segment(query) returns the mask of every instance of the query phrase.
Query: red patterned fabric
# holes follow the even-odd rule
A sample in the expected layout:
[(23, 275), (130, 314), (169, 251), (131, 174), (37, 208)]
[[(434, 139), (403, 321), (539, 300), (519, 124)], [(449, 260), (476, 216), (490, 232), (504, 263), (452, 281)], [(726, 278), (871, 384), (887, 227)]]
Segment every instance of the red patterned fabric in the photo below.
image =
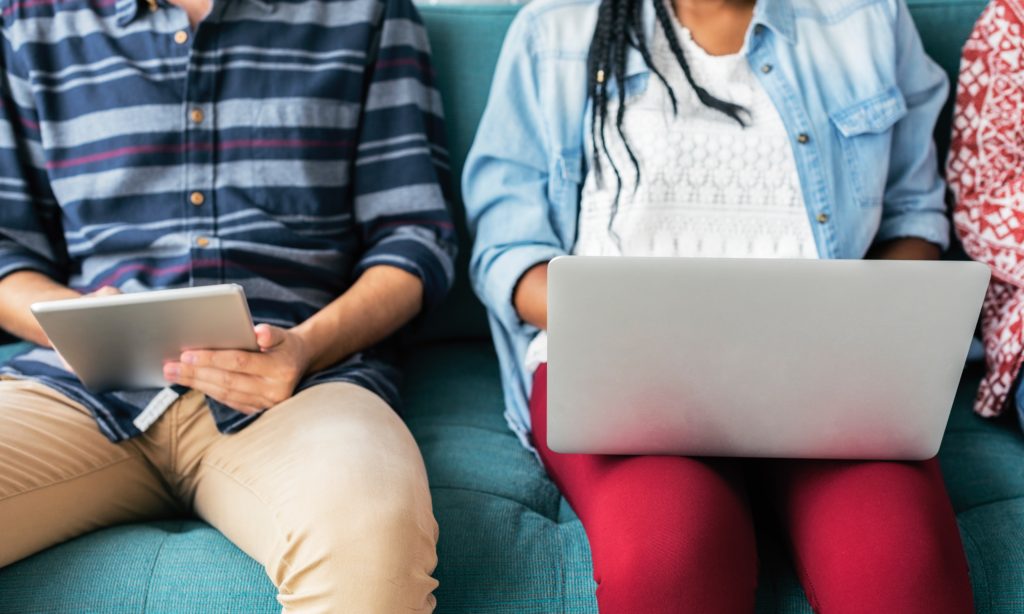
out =
[(1003, 411), (1024, 357), (1024, 206), (1024, 39), (1024, 0), (992, 0), (979, 19), (965, 47), (960, 69), (952, 143), (947, 168), (947, 178), (956, 202), (953, 218), (956, 230), (969, 256), (992, 267), (993, 278), (982, 313), (982, 329), (988, 371), (979, 389), (975, 410), (984, 417), (996, 416)]

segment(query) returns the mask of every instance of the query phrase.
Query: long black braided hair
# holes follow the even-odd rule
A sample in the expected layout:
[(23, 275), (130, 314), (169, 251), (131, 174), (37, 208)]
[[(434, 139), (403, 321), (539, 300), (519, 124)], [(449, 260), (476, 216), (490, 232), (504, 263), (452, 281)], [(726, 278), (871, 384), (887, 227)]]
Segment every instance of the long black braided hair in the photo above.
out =
[(609, 225), (614, 221), (623, 184), (621, 173), (610, 156), (605, 130), (608, 120), (609, 83), (612, 79), (618, 84), (617, 91), (618, 107), (615, 119), (615, 126), (636, 173), (637, 185), (640, 177), (640, 165), (623, 131), (623, 121), (626, 108), (624, 83), (627, 53), (630, 48), (637, 50), (650, 70), (668, 90), (674, 114), (678, 112), (676, 95), (663, 74), (654, 64), (643, 26), (643, 2), (653, 2), (656, 18), (666, 37), (669, 47), (681, 68), (686, 79), (702, 104), (723, 113), (744, 126), (743, 115), (748, 111), (740, 106), (717, 98), (695, 82), (691, 70), (674, 29), (674, 17), (670, 14), (665, 0), (601, 0), (597, 22), (588, 55), (588, 93), (593, 109), (590, 127), (594, 170), (600, 182), (602, 173), (599, 149), (608, 159), (617, 182), (617, 189)]

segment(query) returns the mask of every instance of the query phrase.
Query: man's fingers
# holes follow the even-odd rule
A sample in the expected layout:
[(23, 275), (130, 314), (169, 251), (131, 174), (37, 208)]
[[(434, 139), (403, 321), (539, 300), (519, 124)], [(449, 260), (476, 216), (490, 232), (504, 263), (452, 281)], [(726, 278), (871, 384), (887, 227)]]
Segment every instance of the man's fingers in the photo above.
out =
[(102, 296), (107, 296), (118, 295), (122, 293), (118, 288), (111, 286), (105, 286), (86, 296), (89, 296), (97, 297)]
[(268, 404), (261, 394), (248, 391), (259, 389), (262, 382), (256, 377), (208, 368), (197, 368), (180, 363), (168, 363), (164, 368), (164, 376), (168, 381), (191, 388), (243, 413), (251, 414), (265, 409)]
[(188, 350), (181, 355), (181, 362), (198, 368), (213, 368), (245, 374), (250, 373), (260, 373), (259, 353), (236, 350)]
[(214, 367), (202, 367), (184, 363), (168, 363), (164, 368), (164, 374), (178, 383), (186, 384), (185, 380), (193, 382), (211, 384), (228, 391), (248, 391), (257, 396), (266, 383), (263, 379), (246, 373), (241, 373)]
[(283, 343), (286, 337), (283, 330), (267, 324), (261, 324), (256, 326), (254, 330), (256, 334), (257, 342), (262, 350), (270, 349)]

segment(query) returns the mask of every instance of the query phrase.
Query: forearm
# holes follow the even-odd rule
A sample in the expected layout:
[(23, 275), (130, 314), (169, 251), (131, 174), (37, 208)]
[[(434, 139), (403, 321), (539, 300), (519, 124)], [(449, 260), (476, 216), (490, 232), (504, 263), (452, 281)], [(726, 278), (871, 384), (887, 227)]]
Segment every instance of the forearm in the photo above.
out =
[(544, 330), (547, 330), (547, 293), (548, 263), (542, 263), (530, 268), (520, 279), (513, 294), (513, 302), (516, 310), (522, 320)]
[(0, 280), (0, 327), (18, 337), (42, 346), (51, 346), (49, 341), (30, 310), (30, 305), (40, 301), (66, 299), (80, 296), (80, 293), (70, 289), (35, 271), (18, 271)]
[(388, 337), (414, 318), (423, 307), (423, 284), (418, 277), (400, 269), (389, 266), (375, 266), (366, 270), (349, 290), (312, 317), (293, 329), (302, 340), (309, 358), (307, 373), (315, 373), (339, 362), (351, 355), (372, 346)]
[(941, 249), (936, 245), (921, 238), (901, 238), (874, 245), (868, 255), (870, 259), (914, 260), (938, 260), (941, 255)]

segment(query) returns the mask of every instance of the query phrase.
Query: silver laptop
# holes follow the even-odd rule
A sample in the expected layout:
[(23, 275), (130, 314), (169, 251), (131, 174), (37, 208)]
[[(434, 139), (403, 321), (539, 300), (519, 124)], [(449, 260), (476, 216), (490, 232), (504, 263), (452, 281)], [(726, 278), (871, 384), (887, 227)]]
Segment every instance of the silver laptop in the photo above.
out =
[(972, 262), (860, 261), (561, 257), (551, 262), (549, 273), (548, 444), (555, 452), (578, 453), (807, 458), (921, 460), (937, 454), (991, 273), (986, 266)]

